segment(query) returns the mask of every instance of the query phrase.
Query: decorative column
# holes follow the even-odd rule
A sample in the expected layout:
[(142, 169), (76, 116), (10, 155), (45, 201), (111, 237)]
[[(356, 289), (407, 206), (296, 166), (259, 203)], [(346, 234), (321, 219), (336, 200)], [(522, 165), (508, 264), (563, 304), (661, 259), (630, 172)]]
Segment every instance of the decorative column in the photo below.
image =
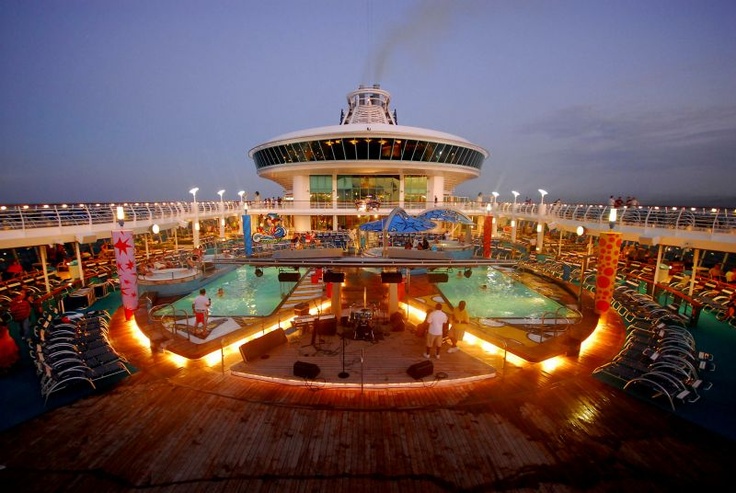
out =
[(595, 297), (595, 312), (598, 314), (603, 314), (609, 309), (615, 286), (615, 281), (622, 240), (622, 234), (619, 232), (602, 232), (599, 237), (599, 245), (596, 282)]
[(116, 230), (112, 232), (112, 241), (114, 248), (118, 277), (120, 282), (121, 298), (126, 320), (130, 320), (138, 306), (137, 275), (133, 232), (129, 230)]
[(243, 233), (244, 245), (246, 257), (252, 257), (253, 251), (252, 241), (251, 224), (251, 220), (250, 216), (247, 212), (247, 206), (245, 212), (242, 216)]
[(390, 283), (389, 285), (388, 314), (389, 316), (398, 310), (398, 306), (399, 296), (398, 290), (399, 283)]

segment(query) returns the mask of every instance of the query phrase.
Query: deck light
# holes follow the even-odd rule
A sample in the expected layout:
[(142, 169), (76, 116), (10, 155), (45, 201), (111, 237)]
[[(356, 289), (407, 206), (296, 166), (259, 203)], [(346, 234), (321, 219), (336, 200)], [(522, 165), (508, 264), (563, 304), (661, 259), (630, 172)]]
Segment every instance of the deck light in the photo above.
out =
[(125, 217), (125, 212), (123, 207), (121, 206), (117, 206), (116, 211), (116, 218), (121, 229), (124, 225)]
[(613, 230), (617, 219), (617, 211), (615, 208), (611, 208), (610, 212), (609, 213), (609, 228)]
[(157, 234), (160, 232), (160, 228), (158, 224), (153, 224), (152, 227), (152, 232), (153, 234)]

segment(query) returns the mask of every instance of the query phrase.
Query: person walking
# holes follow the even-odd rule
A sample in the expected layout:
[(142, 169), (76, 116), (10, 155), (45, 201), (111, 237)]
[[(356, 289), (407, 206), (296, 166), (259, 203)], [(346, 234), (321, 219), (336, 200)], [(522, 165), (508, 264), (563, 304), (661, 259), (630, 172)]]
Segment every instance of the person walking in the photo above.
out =
[(425, 358), (430, 358), (432, 348), (436, 348), (436, 359), (440, 359), (440, 349), (442, 344), (444, 327), (448, 322), (448, 316), (442, 310), (442, 304), (438, 302), (435, 306), (435, 310), (428, 315), (427, 320), (429, 324), (426, 339), (426, 351), (424, 355)]
[(195, 316), (195, 322), (194, 329), (195, 333), (198, 333), (198, 327), (202, 324), (202, 333), (206, 334), (207, 331), (209, 308), (211, 304), (211, 299), (206, 296), (206, 291), (203, 287), (199, 292), (199, 295), (194, 300), (192, 305)]
[(457, 306), (453, 308), (452, 317), (452, 324), (448, 333), (452, 346), (448, 351), (448, 353), (453, 353), (459, 350), (456, 343), (463, 340), (467, 326), (470, 322), (470, 318), (466, 308), (466, 300), (461, 300)]

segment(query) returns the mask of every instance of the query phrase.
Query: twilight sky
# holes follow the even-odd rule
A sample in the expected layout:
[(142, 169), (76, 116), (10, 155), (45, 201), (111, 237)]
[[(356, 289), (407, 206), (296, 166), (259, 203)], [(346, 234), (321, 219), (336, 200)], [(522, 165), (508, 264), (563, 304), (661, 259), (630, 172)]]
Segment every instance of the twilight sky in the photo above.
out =
[(197, 185), (199, 200), (219, 200), (217, 190), (225, 188), (225, 199), (237, 199), (238, 189), (267, 196), (282, 194), (279, 185), (258, 178), (247, 151), (274, 136), (303, 129), (337, 124), (346, 94), (362, 84), (378, 83), (391, 94), (399, 123), (457, 134), (491, 151), (480, 178), (457, 187), (456, 194), (472, 197), (498, 190), (500, 200), (512, 200), (511, 189), (539, 201), (538, 187), (549, 191), (547, 201), (605, 202), (609, 195), (635, 195), (642, 204), (736, 207), (736, 3), (732, 0), (487, 0), (463, 1), (295, 0), (291, 1), (93, 0), (36, 1), (6, 0), (0, 4), (0, 204), (59, 202), (98, 202), (191, 200), (188, 190)]

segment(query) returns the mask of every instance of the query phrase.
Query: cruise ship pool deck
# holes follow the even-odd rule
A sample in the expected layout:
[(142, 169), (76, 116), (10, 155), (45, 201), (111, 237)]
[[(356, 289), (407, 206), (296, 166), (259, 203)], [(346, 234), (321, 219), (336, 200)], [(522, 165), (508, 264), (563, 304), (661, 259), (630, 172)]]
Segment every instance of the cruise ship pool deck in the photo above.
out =
[[(594, 370), (613, 358), (624, 342), (625, 332), (621, 318), (612, 310), (600, 317), (579, 350), (539, 363), (530, 363), (501, 352), (488, 353), (479, 344), (461, 343), (462, 350), (434, 361), (434, 375), (417, 381), (406, 376), (407, 366), (422, 360), (422, 341), (410, 332), (387, 332), (376, 342), (340, 338), (338, 334), (311, 340), (308, 334), (293, 333), (289, 342), (254, 363), (244, 363), (240, 354), (231, 351), (216, 361), (192, 360), (153, 350), (140, 336), (139, 315), (127, 321), (121, 309), (111, 317), (110, 342), (138, 370), (112, 388), (50, 411), (0, 433), (0, 480), (10, 489), (29, 491), (389, 491), (393, 492), (478, 491), (670, 491), (676, 488), (720, 488), (731, 479), (729, 468), (736, 453), (736, 441), (652, 403), (627, 394), (591, 375)], [(322, 370), (316, 379), (293, 378), (292, 369), (296, 358), (317, 363)], [(711, 419), (722, 419), (731, 403), (706, 396), (697, 403), (684, 405), (715, 409)], [(428, 295), (417, 282), (411, 286), (415, 299)], [(401, 374), (407, 386), (389, 384)]]

